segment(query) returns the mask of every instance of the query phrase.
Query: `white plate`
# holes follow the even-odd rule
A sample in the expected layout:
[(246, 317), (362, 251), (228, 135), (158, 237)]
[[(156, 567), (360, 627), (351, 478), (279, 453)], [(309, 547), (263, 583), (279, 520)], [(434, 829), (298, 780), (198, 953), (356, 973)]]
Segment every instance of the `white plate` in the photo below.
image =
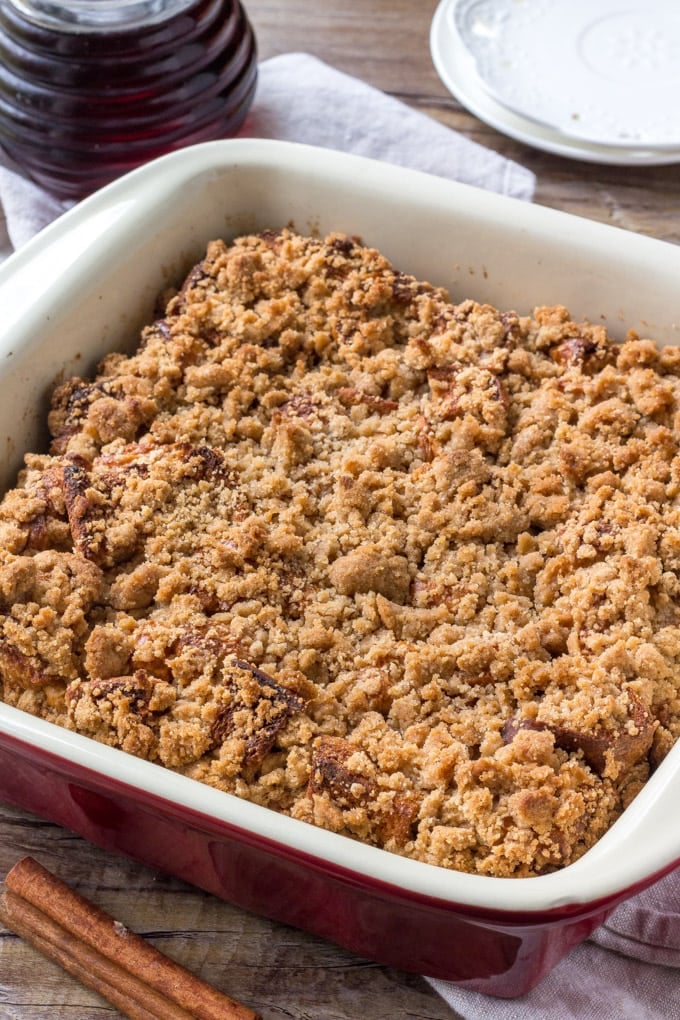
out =
[(680, 144), (680, 107), (676, 101), (680, 78), (680, 9), (674, 0), (582, 0), (458, 0), (449, 8), (453, 26), (474, 61), (477, 73), (495, 99), (522, 115), (589, 143), (612, 145), (679, 148)]
[[(674, 12), (664, 0), (642, 0), (667, 12), (668, 42), (656, 73), (648, 75), (644, 88), (639, 84), (644, 76), (632, 69), (628, 76), (637, 83), (624, 88), (587, 68), (584, 62), (568, 61), (568, 54), (578, 47), (578, 31), (563, 29), (564, 47), (555, 44), (557, 13), (567, 26), (574, 10), (586, 7), (582, 2), (554, 0), (555, 6), (525, 0), (441, 0), (432, 22), (430, 42), (434, 66), (447, 88), (468, 109), (486, 123), (509, 136), (545, 151), (591, 162), (624, 165), (658, 165), (680, 162), (680, 106), (671, 107), (680, 86), (680, 39), (680, 7)], [(581, 25), (582, 49), (594, 59), (595, 44), (607, 38), (607, 29), (617, 24), (624, 39), (635, 24), (640, 31), (648, 19), (639, 20), (639, 0), (631, 0), (618, 19), (613, 8), (621, 9), (625, 0), (597, 0), (597, 18)], [(618, 113), (615, 122), (606, 111), (605, 99), (574, 106), (575, 82), (583, 70), (580, 94), (596, 95), (595, 76), (609, 98), (620, 95), (623, 106), (628, 92), (639, 92), (627, 126), (628, 140), (624, 140), (619, 130), (625, 119)], [(517, 37), (517, 25), (538, 18), (534, 10), (555, 12), (545, 18), (553, 26), (542, 44), (534, 39), (533, 45)], [(650, 108), (652, 95), (664, 94), (666, 114), (650, 116), (647, 129), (643, 107)], [(548, 49), (564, 49), (560, 61), (549, 59)], [(616, 65), (614, 58), (601, 58), (601, 69)], [(639, 44), (646, 54), (652, 46), (646, 47), (644, 32)], [(664, 92), (660, 85), (662, 78), (668, 84)], [(523, 70), (528, 78), (521, 82)], [(674, 55), (675, 64), (667, 55)]]

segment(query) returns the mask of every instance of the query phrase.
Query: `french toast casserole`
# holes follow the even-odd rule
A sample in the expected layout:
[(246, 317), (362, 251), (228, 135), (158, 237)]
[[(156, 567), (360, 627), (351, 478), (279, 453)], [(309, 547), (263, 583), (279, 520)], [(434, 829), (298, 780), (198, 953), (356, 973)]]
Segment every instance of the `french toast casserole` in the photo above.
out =
[(680, 455), (680, 351), (630, 335), (616, 344), (603, 325), (572, 321), (564, 307), (538, 307), (531, 316), (450, 298), (445, 291), (395, 270), (384, 256), (349, 236), (303, 237), (288, 229), (213, 243), (131, 354), (109, 354), (91, 379), (70, 378), (51, 397), (49, 453), (32, 454), (0, 508), (0, 695), (6, 703), (261, 805), (396, 853), (448, 868), (501, 877), (542, 875), (575, 861), (614, 823), (680, 734)]

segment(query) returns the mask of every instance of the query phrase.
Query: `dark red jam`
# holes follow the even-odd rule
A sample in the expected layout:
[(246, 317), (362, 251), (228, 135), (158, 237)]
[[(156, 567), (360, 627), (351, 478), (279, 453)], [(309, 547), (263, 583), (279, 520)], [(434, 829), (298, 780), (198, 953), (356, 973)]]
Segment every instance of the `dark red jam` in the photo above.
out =
[[(239, 0), (180, 0), (164, 5), (151, 0), (119, 5), (102, 2), (102, 22), (90, 15), (98, 12), (97, 0), (79, 4), (53, 4), (48, 0), (0, 0), (0, 146), (36, 181), (59, 198), (79, 198), (150, 159), (189, 144), (234, 134), (243, 122), (254, 95), (257, 71), (256, 43), (252, 29)], [(64, 9), (84, 7), (91, 17), (73, 23), (50, 16), (50, 8)], [(117, 16), (131, 8), (150, 8), (151, 18)]]

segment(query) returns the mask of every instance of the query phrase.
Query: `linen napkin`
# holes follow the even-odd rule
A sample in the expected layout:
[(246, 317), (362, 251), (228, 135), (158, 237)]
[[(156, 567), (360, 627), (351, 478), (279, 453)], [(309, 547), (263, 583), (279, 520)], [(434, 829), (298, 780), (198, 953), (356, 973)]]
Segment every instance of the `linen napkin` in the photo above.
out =
[(502, 1000), (464, 989), (447, 982), (429, 979), (431, 984), (459, 1015), (467, 1020), (586, 1020), (680, 1020), (680, 869), (676, 869), (647, 890), (619, 906), (605, 923), (593, 933), (590, 940), (578, 946), (527, 995), (513, 1000)]
[(261, 64), (257, 97), (241, 133), (253, 137), (287, 139), (345, 151), (428, 172), (526, 200), (533, 198), (536, 177), (525, 168), (470, 140), (366, 83), (332, 68), (309, 54), (293, 53), (275, 57)]
[[(385, 160), (528, 200), (533, 197), (535, 178), (528, 170), (469, 140), (379, 90), (334, 69), (307, 53), (291, 53), (272, 58), (260, 64), (256, 98), (239, 135), (302, 142)], [(0, 151), (0, 261), (74, 203), (57, 201), (23, 176), (19, 168)]]
[[(306, 53), (277, 56), (261, 64), (256, 99), (240, 134), (245, 137), (263, 137), (302, 142), (364, 155), (454, 179), (525, 200), (532, 199), (536, 178), (526, 169), (473, 142), (372, 87), (334, 69)], [(576, 948), (536, 989), (519, 1000), (503, 1001), (432, 979), (431, 984), (464, 1020), (544, 1020), (555, 1017), (568, 1020), (680, 1020), (680, 870), (626, 904), (622, 905), (588, 942)], [(24, 176), (19, 168), (0, 152), (0, 261), (73, 204), (52, 198)]]

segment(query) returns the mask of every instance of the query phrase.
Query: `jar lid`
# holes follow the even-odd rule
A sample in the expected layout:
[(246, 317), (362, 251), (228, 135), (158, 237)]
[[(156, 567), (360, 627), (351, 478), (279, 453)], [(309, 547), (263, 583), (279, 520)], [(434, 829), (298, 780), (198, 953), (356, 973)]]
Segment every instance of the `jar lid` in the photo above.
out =
[(173, 17), (195, 4), (197, 0), (71, 0), (64, 2), (57, 0), (5, 0), (28, 20), (43, 27), (54, 30), (75, 32), (84, 31), (106, 31), (112, 29), (136, 28), (161, 22)]

